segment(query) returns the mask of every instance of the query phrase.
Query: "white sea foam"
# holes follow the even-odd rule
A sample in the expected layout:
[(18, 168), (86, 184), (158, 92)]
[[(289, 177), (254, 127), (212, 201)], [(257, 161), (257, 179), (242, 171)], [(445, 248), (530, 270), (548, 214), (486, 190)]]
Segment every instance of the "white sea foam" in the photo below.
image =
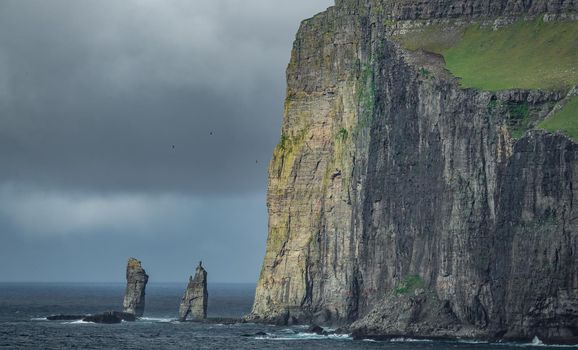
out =
[(533, 336), (535, 337), (532, 340), (531, 345), (534, 346), (543, 346), (544, 344), (537, 336)]
[(412, 338), (400, 337), (398, 338), (394, 338), (390, 339), (390, 342), (431, 342), (434, 340), (426, 339), (418, 339)]
[(40, 317), (42, 318), (31, 318), (32, 321), (47, 321), (49, 320), (45, 317)]
[(165, 323), (169, 323), (173, 321), (176, 321), (172, 318), (165, 318), (147, 317), (143, 317), (139, 318), (140, 321), (153, 322)]
[(534, 336), (531, 343), (527, 344), (523, 344), (523, 346), (542, 346), (549, 347), (568, 348), (577, 348), (578, 346), (578, 345), (574, 345), (560, 344), (559, 345), (553, 344), (545, 344), (536, 336)]
[(471, 340), (467, 339), (469, 340), (457, 340), (458, 343), (469, 344), (492, 344), (488, 341), (478, 340)]
[(510, 342), (506, 341), (492, 342), (485, 341), (465, 340), (460, 340), (459, 343), (478, 344), (485, 344), (501, 346), (514, 347), (523, 347), (525, 348), (531, 346), (545, 347), (554, 348), (572, 348), (577, 349), (578, 345), (556, 344), (544, 344), (538, 337), (534, 337), (530, 343)]
[(81, 320), (74, 320), (76, 321), (64, 322), (61, 324), (94, 324), (96, 323), (90, 322), (89, 322)]
[(278, 340), (282, 341), (301, 340), (352, 340), (352, 336), (345, 334), (339, 334), (321, 335), (314, 333), (303, 333), (285, 334), (288, 332), (283, 332), (286, 333), (282, 335), (268, 334), (265, 336), (258, 336), (254, 339), (263, 340)]

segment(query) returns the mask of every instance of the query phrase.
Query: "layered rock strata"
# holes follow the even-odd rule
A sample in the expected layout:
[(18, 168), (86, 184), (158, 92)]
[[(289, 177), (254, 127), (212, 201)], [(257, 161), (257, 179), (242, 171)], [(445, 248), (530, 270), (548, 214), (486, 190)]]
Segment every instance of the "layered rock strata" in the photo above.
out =
[(208, 295), (207, 282), (207, 273), (200, 262), (196, 269), (195, 277), (190, 276), (188, 284), (184, 294), (182, 298), (179, 310), (179, 321), (185, 321), (189, 315), (190, 315), (193, 320), (204, 320), (207, 316)]
[(531, 119), (542, 120), (566, 92), (511, 90), (496, 93), (462, 88), (446, 70), (440, 56), (421, 51), (407, 52), (391, 36), (392, 31), (447, 20), (502, 22), (518, 18), (576, 18), (578, 2), (569, 1), (461, 0), (440, 1), (338, 0), (335, 6), (301, 24), (287, 71), (287, 94), (281, 139), (270, 162), (268, 195), (269, 231), (265, 256), (250, 320), (281, 323), (346, 324), (359, 336), (385, 337), (394, 335), (526, 339), (536, 336), (549, 341), (576, 341), (578, 334), (578, 216), (575, 193), (578, 186), (578, 144), (562, 135), (530, 130), (517, 141), (510, 133), (516, 106), (527, 105)]
[(123, 308), (124, 313), (129, 313), (139, 317), (143, 316), (145, 308), (145, 291), (147, 282), (149, 277), (141, 266), (141, 262), (134, 258), (130, 258), (127, 263), (126, 274), (127, 285), (126, 286)]

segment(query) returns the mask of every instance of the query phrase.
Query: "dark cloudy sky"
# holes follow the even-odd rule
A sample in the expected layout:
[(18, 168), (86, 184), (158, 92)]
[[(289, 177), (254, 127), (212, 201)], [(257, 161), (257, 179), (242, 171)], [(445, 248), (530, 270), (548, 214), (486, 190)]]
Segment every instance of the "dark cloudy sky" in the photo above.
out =
[(200, 258), (205, 262), (211, 282), (256, 282), (264, 252), (267, 221), (265, 200), (267, 164), (279, 136), (285, 83), (285, 68), (289, 58), (292, 41), (300, 21), (330, 7), (332, 0), (109, 0), (89, 1), (67, 0), (1, 0), (0, 5), (0, 281), (123, 281), (126, 260), (130, 255), (139, 258), (153, 281), (185, 281)]

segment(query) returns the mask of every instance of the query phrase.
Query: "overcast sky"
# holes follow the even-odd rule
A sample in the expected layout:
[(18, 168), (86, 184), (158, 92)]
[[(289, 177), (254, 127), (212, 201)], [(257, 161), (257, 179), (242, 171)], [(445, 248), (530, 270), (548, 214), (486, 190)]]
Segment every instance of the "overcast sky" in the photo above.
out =
[(0, 281), (123, 281), (127, 257), (134, 256), (141, 260), (152, 282), (186, 281), (199, 259), (203, 260), (212, 282), (256, 282), (264, 253), (267, 228), (265, 197), (267, 165), (280, 133), (285, 85), (285, 70), (298, 23), (331, 6), (332, 0), (109, 0), (89, 1), (67, 0), (1, 0), (0, 5)]

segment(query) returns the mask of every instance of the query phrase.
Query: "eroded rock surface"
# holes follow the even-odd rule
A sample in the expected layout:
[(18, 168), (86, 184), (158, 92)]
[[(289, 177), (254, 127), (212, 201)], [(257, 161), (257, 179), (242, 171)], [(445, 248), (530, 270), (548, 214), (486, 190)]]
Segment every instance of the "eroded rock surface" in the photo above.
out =
[(496, 93), (460, 88), (458, 82), (439, 66), (444, 61), (420, 52), (408, 52), (392, 39), (390, 26), (403, 27), (402, 21), (413, 21), (407, 25), (428, 25), (428, 21), (449, 19), (499, 21), (539, 14), (549, 18), (576, 18), (578, 2), (558, 1), (430, 1), (338, 0), (335, 6), (301, 24), (287, 71), (288, 85), (281, 139), (270, 162), (268, 195), (269, 229), (267, 248), (250, 320), (285, 324), (306, 323), (348, 325), (359, 337), (399, 335), (533, 339), (572, 341), (578, 334), (578, 215), (575, 191), (578, 186), (578, 145), (563, 135), (531, 130), (518, 140), (512, 137), (513, 110), (520, 105), (527, 106), (531, 118), (540, 121), (565, 94), (533, 90), (510, 90)]
[(195, 277), (190, 276), (188, 284), (180, 304), (179, 313), (179, 321), (185, 321), (189, 315), (194, 320), (204, 320), (207, 316), (208, 295), (207, 284), (207, 273), (200, 262), (196, 269)]
[(149, 276), (146, 273), (142, 267), (140, 261), (134, 258), (130, 258), (128, 261), (126, 271), (126, 277), (127, 283), (123, 305), (123, 312), (135, 315), (136, 317), (140, 317), (144, 314), (145, 306), (145, 291)]

